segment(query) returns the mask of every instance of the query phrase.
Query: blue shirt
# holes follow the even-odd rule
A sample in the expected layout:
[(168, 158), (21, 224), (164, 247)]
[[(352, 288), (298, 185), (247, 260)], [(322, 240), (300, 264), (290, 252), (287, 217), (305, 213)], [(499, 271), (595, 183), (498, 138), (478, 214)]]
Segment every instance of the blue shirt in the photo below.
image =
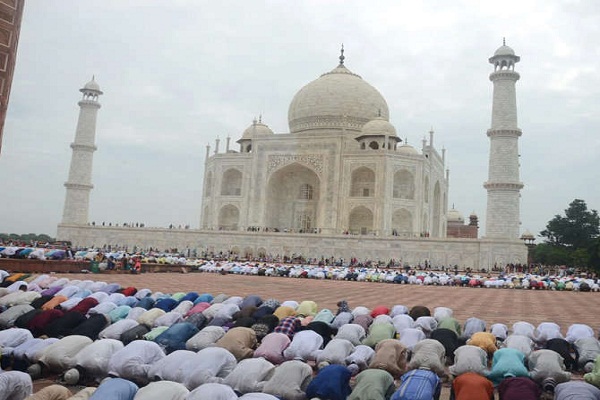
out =
[(438, 400), (441, 392), (441, 382), (439, 378), (433, 371), (417, 369), (405, 373), (401, 378), (401, 383), (397, 391), (392, 396), (390, 400)]

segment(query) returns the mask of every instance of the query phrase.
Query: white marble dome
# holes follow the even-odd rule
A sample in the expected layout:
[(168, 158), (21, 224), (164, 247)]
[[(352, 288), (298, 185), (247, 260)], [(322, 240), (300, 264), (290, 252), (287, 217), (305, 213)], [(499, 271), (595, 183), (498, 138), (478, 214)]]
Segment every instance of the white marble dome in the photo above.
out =
[(87, 90), (101, 92), (100, 88), (94, 77), (93, 77), (91, 81), (88, 82), (84, 85), (83, 90)]
[(378, 117), (368, 122), (363, 126), (361, 131), (362, 135), (381, 135), (396, 136), (396, 130), (394, 126), (390, 122), (385, 119), (381, 117)]
[(398, 147), (397, 152), (401, 154), (408, 155), (418, 155), (419, 153), (414, 147), (408, 144), (401, 145), (403, 146)]
[(453, 208), (447, 211), (447, 221), (450, 222), (457, 222), (463, 223), (464, 221), (463, 215), (457, 210)]
[(346, 129), (358, 133), (366, 123), (379, 115), (385, 120), (389, 120), (389, 112), (387, 103), (378, 90), (365, 81), (358, 75), (353, 73), (340, 63), (336, 68), (304, 86), (294, 97), (289, 107), (288, 116), (289, 127), (291, 133), (296, 133), (319, 129)]
[(515, 54), (514, 50), (510, 47), (506, 45), (502, 45), (495, 51), (494, 56), (504, 56), (508, 55), (511, 56), (515, 56)]
[(252, 138), (268, 136), (275, 134), (268, 126), (260, 121), (254, 120), (252, 124), (248, 128), (243, 131), (242, 139), (252, 139)]

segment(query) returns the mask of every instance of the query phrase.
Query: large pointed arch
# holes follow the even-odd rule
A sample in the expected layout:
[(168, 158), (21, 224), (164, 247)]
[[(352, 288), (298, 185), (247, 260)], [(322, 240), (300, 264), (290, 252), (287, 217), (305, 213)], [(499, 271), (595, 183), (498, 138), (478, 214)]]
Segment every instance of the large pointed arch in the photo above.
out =
[(308, 167), (298, 163), (293, 163), (275, 171), (269, 179), (267, 187), (267, 197), (265, 213), (266, 227), (283, 231), (289, 230), (307, 232), (317, 228), (316, 223), (318, 219), (318, 208), (320, 197), (320, 180), (317, 174)]

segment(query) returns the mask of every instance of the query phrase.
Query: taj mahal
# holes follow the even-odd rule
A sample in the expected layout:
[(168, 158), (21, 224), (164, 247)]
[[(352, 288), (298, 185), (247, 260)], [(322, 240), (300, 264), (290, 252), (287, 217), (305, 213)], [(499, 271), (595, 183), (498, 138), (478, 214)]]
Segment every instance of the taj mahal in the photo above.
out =
[(247, 258), (268, 255), (400, 260), (406, 263), (486, 269), (511, 263), (526, 263), (528, 250), (520, 239), (520, 192), (518, 139), (522, 135), (517, 123), (516, 83), (520, 77), (514, 66), (521, 58), (504, 43), (488, 61), (494, 66), (490, 76), (493, 87), (491, 128), (487, 130), (490, 145), (488, 179), (483, 185), (488, 195), (485, 232), (480, 238), (452, 238), (447, 235), (448, 224), (462, 223), (462, 216), (447, 206), (450, 183), (445, 149), (435, 148), (433, 129), (418, 147), (399, 137), (395, 128), (389, 121), (390, 108), (379, 91), (346, 66), (343, 47), (336, 67), (302, 87), (293, 97), (288, 110), (289, 132), (275, 133), (262, 118), (254, 119), (233, 144), (229, 136), (224, 143), (217, 139), (213, 148), (206, 146), (202, 197), (199, 201), (200, 219), (198, 229), (177, 229), (122, 226), (92, 226), (88, 219), (96, 123), (102, 92), (93, 78), (81, 90), (80, 113), (74, 140), (62, 222), (58, 226), (57, 239), (70, 241), (77, 246), (116, 246), (190, 249), (233, 253)]

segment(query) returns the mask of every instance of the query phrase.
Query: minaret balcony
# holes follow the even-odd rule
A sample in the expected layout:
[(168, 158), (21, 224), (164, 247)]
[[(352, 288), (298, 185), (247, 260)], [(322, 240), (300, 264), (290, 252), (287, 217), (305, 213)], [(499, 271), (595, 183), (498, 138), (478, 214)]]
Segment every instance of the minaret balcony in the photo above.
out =
[(522, 135), (522, 131), (521, 130), (517, 128), (518, 129), (491, 129), (487, 130), (487, 136), (491, 138), (494, 137), (513, 137), (517, 138), (521, 136)]
[(76, 183), (65, 182), (64, 184), (65, 188), (69, 189), (84, 190), (90, 190), (94, 188), (94, 185), (90, 184)]
[(521, 190), (524, 186), (525, 185), (521, 182), (488, 182), (490, 181), (483, 183), (483, 187), (488, 190), (494, 191), (495, 190), (510, 190), (517, 191)]
[(493, 81), (500, 80), (511, 80), (516, 81), (520, 79), (520, 74), (512, 70), (499, 70), (491, 73), (489, 77), (490, 81), (495, 82)]
[(73, 150), (79, 150), (84, 151), (93, 152), (97, 150), (97, 148), (95, 145), (91, 145), (78, 143), (71, 143), (70, 146)]

